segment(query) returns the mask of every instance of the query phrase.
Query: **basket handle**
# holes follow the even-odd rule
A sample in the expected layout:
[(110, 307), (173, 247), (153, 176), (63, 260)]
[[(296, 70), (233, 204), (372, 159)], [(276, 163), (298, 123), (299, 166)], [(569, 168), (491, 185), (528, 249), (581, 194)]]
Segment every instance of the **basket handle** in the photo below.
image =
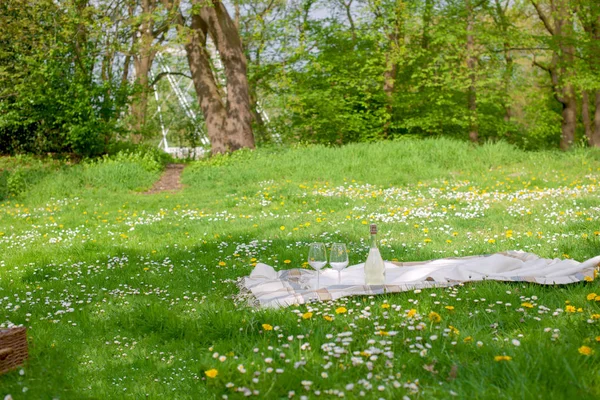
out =
[(12, 348), (3, 348), (5, 349), (0, 349), (0, 360), (4, 360), (5, 359), (12, 353), (13, 353), (14, 349)]

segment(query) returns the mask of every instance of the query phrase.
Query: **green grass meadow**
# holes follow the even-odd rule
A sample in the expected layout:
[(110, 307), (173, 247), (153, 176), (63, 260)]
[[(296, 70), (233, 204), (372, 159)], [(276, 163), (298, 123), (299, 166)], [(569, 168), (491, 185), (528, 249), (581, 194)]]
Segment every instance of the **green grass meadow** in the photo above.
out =
[(304, 268), (309, 242), (345, 242), (350, 250), (350, 264), (362, 262), (368, 253), (368, 223), (378, 223), (383, 259), (408, 261), (516, 250), (530, 251), (547, 258), (571, 258), (581, 261), (600, 255), (600, 150), (525, 152), (503, 143), (479, 146), (443, 139), (348, 145), (340, 148), (312, 147), (245, 151), (192, 163), (183, 172), (184, 189), (177, 193), (142, 194), (160, 177), (159, 167), (143, 157), (120, 157), (75, 165), (11, 158), (0, 159), (0, 253), (0, 325), (27, 325), (31, 358), (23, 367), (0, 377), (0, 398), (10, 394), (13, 399), (219, 399), (223, 398), (300, 399), (530, 399), (600, 399), (600, 295), (597, 280), (565, 286), (488, 282), (374, 297), (356, 297), (277, 310), (252, 309), (239, 295), (238, 279), (249, 274), (257, 261), (282, 269)]

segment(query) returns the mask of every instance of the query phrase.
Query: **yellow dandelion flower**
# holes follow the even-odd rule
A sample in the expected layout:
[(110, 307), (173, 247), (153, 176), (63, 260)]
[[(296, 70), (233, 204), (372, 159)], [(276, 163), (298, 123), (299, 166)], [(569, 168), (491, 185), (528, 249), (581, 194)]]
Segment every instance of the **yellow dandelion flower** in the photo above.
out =
[(570, 305), (568, 305), (565, 310), (568, 313), (574, 313), (576, 312), (576, 308), (574, 306)]
[(308, 319), (312, 318), (313, 314), (312, 312), (307, 312), (302, 315), (303, 320), (304, 319)]
[(523, 307), (528, 308), (532, 308), (534, 307), (532, 303), (528, 302), (525, 302), (520, 305)]
[(381, 307), (382, 309), (386, 309), (390, 308), (390, 305), (387, 303), (385, 303), (381, 305)]
[(449, 328), (453, 334), (458, 335), (460, 334), (460, 331), (456, 328), (450, 325), (449, 324)]
[(595, 300), (596, 296), (599, 296), (595, 293), (591, 293), (589, 294), (588, 294), (586, 298), (587, 298), (588, 301)]
[(463, 340), (466, 344), (467, 343), (472, 342), (473, 338), (470, 336), (465, 337)]
[(425, 243), (429, 243), (433, 241), (429, 238), (428, 238), (424, 239), (424, 241)]
[(291, 262), (291, 260), (287, 259), (285, 260), (284, 261), (285, 264), (290, 264)]
[(336, 314), (342, 314), (347, 312), (347, 309), (344, 307), (338, 307), (337, 309), (336, 307), (336, 311), (335, 309)]
[(591, 317), (593, 319), (600, 319), (600, 314), (595, 313), (597, 314), (592, 314)]
[(439, 323), (441, 321), (441, 317), (438, 313), (431, 311), (428, 316), (431, 321), (435, 323)]
[(205, 370), (205, 375), (209, 378), (213, 379), (218, 375), (218, 371), (215, 369), (210, 369), (206, 371)]
[(584, 279), (587, 282), (592, 282), (594, 279), (594, 277), (589, 276), (585, 276)]
[(600, 336), (596, 336), (595, 338), (596, 342), (600, 342)]
[(273, 326), (269, 324), (262, 324), (262, 326), (263, 330), (268, 331), (269, 331), (273, 330)]
[(410, 318), (414, 317), (416, 315), (417, 311), (416, 309), (410, 309), (407, 313), (407, 317)]
[(220, 266), (226, 266), (226, 263), (223, 261), (221, 261), (217, 264)]
[(331, 322), (333, 319), (333, 317), (326, 315), (324, 317), (325, 320)]
[(498, 362), (503, 361), (511, 361), (512, 359), (512, 357), (510, 356), (503, 355), (499, 356), (495, 356), (494, 359), (494, 360)]
[(286, 229), (285, 226), (280, 226), (280, 230), (283, 231)]
[(495, 239), (490, 239), (489, 238), (488, 243), (493, 244), (496, 242)]
[(454, 306), (447, 305), (449, 306), (445, 306), (445, 310), (446, 309), (450, 311), (454, 310), (455, 309)]
[(379, 335), (384, 336), (389, 336), (389, 333), (385, 331), (381, 330), (379, 331)]
[(584, 345), (578, 348), (578, 352), (583, 355), (589, 356), (590, 355), (594, 352), (590, 347)]

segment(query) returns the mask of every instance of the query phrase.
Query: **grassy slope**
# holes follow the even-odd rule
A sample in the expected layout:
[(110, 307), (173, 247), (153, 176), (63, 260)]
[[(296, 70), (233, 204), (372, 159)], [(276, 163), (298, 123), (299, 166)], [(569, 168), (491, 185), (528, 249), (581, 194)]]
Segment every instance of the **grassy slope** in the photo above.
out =
[[(478, 147), (446, 140), (427, 141), (257, 152), (193, 165), (184, 172), (185, 191), (177, 194), (141, 195), (131, 190), (149, 186), (156, 176), (133, 164), (71, 168), (50, 173), (19, 198), (0, 203), (0, 319), (29, 326), (31, 358), (22, 376), (17, 371), (0, 378), (0, 393), (22, 398), (197, 398), (243, 397), (243, 388), (257, 391), (262, 398), (287, 398), (289, 393), (330, 398), (343, 391), (346, 398), (398, 397), (447, 398), (456, 393), (459, 398), (599, 398), (600, 323), (590, 317), (600, 312), (600, 302), (586, 301), (589, 292), (600, 293), (596, 282), (560, 287), (547, 287), (489, 282), (452, 288), (342, 301), (277, 311), (249, 309), (235, 302), (235, 279), (250, 273), (255, 259), (282, 268), (301, 267), (310, 241), (347, 242), (353, 264), (366, 256), (367, 221), (379, 223), (384, 259), (417, 260), (524, 248), (545, 257), (571, 257), (581, 260), (600, 254), (599, 197), (600, 151), (526, 153), (503, 144)], [(349, 351), (338, 358), (320, 346), (329, 343)], [(370, 347), (392, 353), (368, 360)], [(353, 341), (343, 345), (337, 334), (351, 330)], [(432, 310), (441, 314), (441, 323), (432, 323), (427, 316)], [(583, 344), (596, 351), (588, 357), (577, 352)], [(207, 379), (203, 372), (212, 368), (219, 370), (216, 379)], [(567, 314), (565, 301), (583, 310)], [(496, 355), (511, 355), (512, 361), (493, 361)], [(396, 336), (378, 336), (379, 331), (398, 331)], [(408, 309), (416, 309), (415, 319), (405, 317)], [(349, 313), (335, 314), (336, 307), (345, 306)], [(313, 314), (308, 320), (298, 316), (310, 309)], [(263, 332), (262, 324), (271, 324), (276, 330)], [(226, 356), (223, 363), (212, 355)], [(528, 301), (534, 308), (520, 306)]]

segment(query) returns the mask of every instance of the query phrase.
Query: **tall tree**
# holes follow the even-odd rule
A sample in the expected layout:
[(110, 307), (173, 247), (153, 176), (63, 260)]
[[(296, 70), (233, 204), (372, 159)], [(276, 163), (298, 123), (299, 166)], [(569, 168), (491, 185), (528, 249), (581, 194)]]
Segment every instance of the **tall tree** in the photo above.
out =
[(572, 80), (574, 72), (575, 50), (573, 32), (574, 18), (569, 0), (547, 0), (546, 4), (538, 0), (530, 0), (535, 9), (538, 16), (551, 39), (552, 56), (549, 62), (539, 62), (534, 59), (534, 64), (550, 74), (555, 99), (562, 105), (562, 118), (560, 147), (565, 151), (574, 143), (577, 123), (577, 98)]
[(381, 26), (387, 42), (383, 47), (385, 50), (385, 68), (383, 74), (383, 91), (387, 100), (386, 108), (387, 112), (387, 120), (383, 128), (383, 137), (386, 138), (390, 136), (390, 129), (393, 116), (394, 95), (396, 88), (396, 81), (398, 76), (399, 64), (406, 50), (404, 44), (405, 36), (406, 3), (402, 0), (393, 0), (387, 3), (383, 1), (370, 1), (369, 5), (375, 17)]
[(130, 20), (131, 48), (126, 56), (126, 69), (123, 73), (128, 74), (130, 59), (133, 59), (133, 65), (135, 73), (135, 82), (137, 86), (137, 90), (131, 100), (132, 129), (136, 132), (133, 140), (140, 141), (141, 137), (140, 133), (146, 125), (148, 104), (148, 98), (151, 93), (150, 74), (156, 55), (160, 49), (160, 45), (165, 41), (167, 33), (172, 24), (179, 5), (179, 0), (127, 0), (127, 6)]
[(472, 0), (465, 0), (466, 20), (466, 62), (469, 80), (469, 85), (467, 95), (467, 99), (469, 114), (468, 116), (469, 120), (469, 139), (473, 142), (478, 142), (479, 138), (479, 135), (477, 119), (477, 91), (476, 87), (477, 67), (477, 57), (475, 53), (475, 12)]
[(512, 107), (510, 103), (511, 82), (514, 72), (514, 66), (513, 51), (511, 48), (511, 22), (508, 15), (509, 7), (511, 4), (511, 0), (494, 0), (494, 3), (492, 7), (492, 16), (501, 36), (502, 44), (502, 50), (504, 57), (505, 68), (502, 74), (503, 90), (503, 106), (505, 110), (504, 118), (505, 122), (510, 122), (512, 115)]
[[(211, 143), (212, 154), (234, 151), (243, 148), (254, 148), (255, 144), (251, 125), (252, 119), (249, 88), (247, 76), (247, 64), (238, 30), (223, 3), (218, 0), (205, 1), (201, 0), (193, 0), (189, 15), (188, 36), (185, 45), (188, 61), (197, 97), (205, 119), (208, 137)], [(211, 53), (207, 47), (209, 38), (214, 44), (223, 65), (226, 80), (225, 93), (220, 90), (218, 81), (211, 67)], [(179, 20), (182, 28), (185, 20), (182, 14)]]
[[(582, 116), (585, 134), (589, 145), (593, 147), (600, 147), (600, 2), (593, 0), (573, 0), (573, 6), (576, 13), (586, 35), (584, 42), (588, 44), (583, 53), (583, 57), (592, 76), (596, 78), (594, 83), (586, 82), (587, 85), (592, 86), (591, 94), (583, 87), (582, 100)], [(591, 118), (591, 105), (590, 96), (594, 102), (594, 107), (593, 118)]]

